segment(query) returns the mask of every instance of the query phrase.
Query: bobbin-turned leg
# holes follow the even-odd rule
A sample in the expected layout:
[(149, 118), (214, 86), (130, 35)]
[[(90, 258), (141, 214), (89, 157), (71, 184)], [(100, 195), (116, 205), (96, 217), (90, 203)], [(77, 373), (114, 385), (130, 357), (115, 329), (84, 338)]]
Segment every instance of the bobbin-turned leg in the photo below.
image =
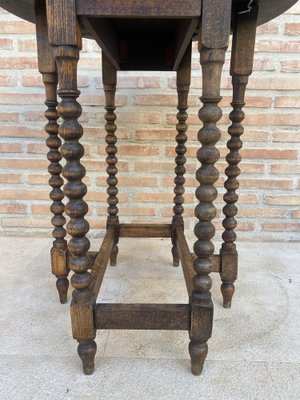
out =
[(240, 173), (238, 165), (241, 159), (239, 152), (242, 146), (242, 142), (240, 138), (244, 131), (244, 129), (241, 123), (244, 118), (244, 113), (242, 109), (245, 104), (244, 100), (246, 87), (248, 82), (248, 78), (252, 72), (256, 29), (257, 15), (257, 7), (253, 6), (251, 13), (237, 14), (236, 24), (233, 35), (231, 66), (230, 73), (232, 77), (233, 95), (232, 105), (233, 109), (229, 117), (232, 123), (228, 129), (228, 132), (231, 137), (227, 144), (229, 152), (226, 158), (228, 165), (225, 171), (227, 178), (224, 185), (227, 191), (224, 196), (224, 200), (226, 204), (223, 209), (225, 217), (223, 221), (223, 226), (225, 230), (222, 236), (224, 241), (221, 250), (221, 256), (222, 262), (220, 275), (222, 280), (221, 290), (223, 297), (223, 304), (224, 308), (230, 308), (232, 299), (235, 289), (234, 283), (237, 277), (238, 261), (238, 255), (235, 242), (236, 238), (236, 234), (234, 230), (238, 224), (234, 218), (238, 211), (235, 203), (239, 200), (236, 191), (240, 185), (237, 179)]
[[(79, 342), (78, 351), (83, 363), (84, 374), (92, 374), (94, 369), (94, 359), (96, 348), (94, 340), (96, 333), (94, 322), (93, 309), (94, 301), (91, 286), (91, 276), (89, 271), (90, 261), (88, 254), (90, 243), (86, 235), (89, 230), (89, 225), (85, 218), (89, 208), (83, 198), (88, 190), (82, 180), (85, 175), (85, 169), (80, 161), (84, 153), (84, 149), (79, 140), (83, 134), (83, 130), (77, 119), (81, 116), (81, 106), (76, 100), (80, 93), (77, 88), (77, 66), (81, 44), (80, 30), (76, 22), (75, 2), (67, 2), (59, 0), (47, 0), (47, 13), (50, 43), (52, 47), (57, 65), (59, 84), (59, 94), (61, 101), (58, 107), (58, 111), (63, 121), (59, 129), (59, 133), (64, 140), (61, 152), (66, 161), (63, 171), (63, 175), (67, 181), (64, 187), (64, 192), (70, 201), (66, 205), (66, 212), (70, 219), (67, 225), (67, 231), (71, 238), (68, 244), (69, 256), (69, 266), (74, 273), (71, 279), (73, 289), (71, 307), (71, 317), (73, 336)], [(57, 16), (60, 16), (59, 26), (57, 22)]]
[(177, 71), (177, 81), (176, 79), (178, 98), (178, 103), (177, 110), (178, 108), (177, 118), (178, 122), (176, 126), (177, 133), (176, 138), (177, 146), (175, 150), (177, 155), (175, 159), (176, 166), (175, 169), (175, 177), (174, 181), (175, 185), (174, 192), (175, 195), (174, 200), (174, 205), (173, 210), (174, 214), (172, 222), (172, 244), (173, 266), (179, 266), (179, 254), (176, 239), (176, 228), (180, 227), (184, 230), (184, 223), (182, 215), (184, 210), (183, 206), (184, 200), (184, 186), (185, 180), (184, 175), (186, 171), (185, 166), (186, 159), (185, 157), (186, 149), (185, 145), (187, 138), (186, 132), (188, 127), (186, 121), (188, 116), (186, 111), (188, 107), (187, 103), (190, 83), (191, 67), (191, 43), (185, 53)]
[(58, 125), (57, 121), (59, 117), (57, 111), (57, 75), (56, 66), (48, 38), (46, 12), (44, 1), (37, 1), (35, 5), (36, 23), (36, 29), (38, 48), (38, 61), (39, 71), (42, 75), (45, 88), (47, 109), (44, 116), (49, 120), (45, 128), (49, 136), (46, 140), (46, 144), (49, 149), (47, 157), (50, 162), (48, 169), (50, 176), (49, 183), (52, 188), (50, 193), (50, 197), (53, 202), (50, 208), (53, 214), (52, 223), (54, 227), (52, 234), (55, 239), (51, 251), (51, 262), (52, 272), (57, 278), (56, 286), (59, 294), (60, 303), (67, 303), (67, 293), (69, 285), (68, 276), (69, 271), (67, 265), (67, 243), (65, 239), (66, 233), (64, 226), (66, 222), (64, 215), (64, 205), (62, 201), (64, 197), (61, 187), (63, 184), (63, 180), (61, 176), (62, 168), (60, 161), (62, 157), (59, 150), (61, 145), (61, 141), (58, 135)]
[[(221, 110), (218, 104), (221, 99), (220, 94), (220, 86), (222, 67), (225, 60), (225, 54), (229, 39), (231, 10), (231, 0), (203, 0), (202, 25), (199, 32), (199, 47), (202, 70), (203, 87), (201, 100), (203, 105), (199, 112), (199, 117), (203, 123), (203, 127), (199, 131), (198, 138), (202, 145), (197, 154), (197, 158), (201, 162), (201, 166), (195, 174), (200, 186), (196, 189), (196, 196), (199, 202), (195, 209), (195, 215), (199, 221), (195, 227), (194, 232), (198, 239), (194, 245), (194, 251), (196, 258), (193, 265), (195, 273), (193, 280), (193, 289), (191, 297), (191, 322), (189, 352), (191, 356), (192, 372), (195, 376), (201, 374), (208, 349), (207, 342), (211, 335), (213, 319), (213, 305), (210, 291), (212, 283), (210, 276), (212, 266), (211, 257), (215, 251), (211, 240), (215, 232), (215, 228), (211, 221), (217, 215), (213, 202), (217, 196), (217, 191), (214, 184), (218, 178), (218, 172), (214, 165), (219, 158), (219, 151), (215, 146), (221, 135), (216, 125), (222, 114)], [(222, 18), (222, 29), (216, 29), (220, 18)]]
[(118, 180), (116, 176), (118, 170), (116, 165), (118, 160), (116, 156), (117, 150), (116, 144), (117, 140), (117, 136), (115, 134), (117, 127), (115, 123), (116, 118), (115, 109), (115, 97), (117, 77), (117, 72), (115, 68), (106, 57), (104, 53), (102, 53), (102, 65), (103, 83), (106, 103), (105, 107), (106, 111), (105, 117), (106, 123), (105, 128), (107, 133), (105, 138), (107, 145), (106, 149), (107, 155), (106, 161), (108, 165), (107, 170), (108, 176), (107, 181), (108, 187), (107, 191), (108, 195), (108, 209), (107, 226), (115, 226), (115, 236), (110, 258), (110, 262), (111, 266), (115, 266), (117, 262), (118, 246), (117, 247), (118, 239), (118, 228), (119, 224), (118, 215), (118, 200), (117, 196), (118, 192), (117, 186)]

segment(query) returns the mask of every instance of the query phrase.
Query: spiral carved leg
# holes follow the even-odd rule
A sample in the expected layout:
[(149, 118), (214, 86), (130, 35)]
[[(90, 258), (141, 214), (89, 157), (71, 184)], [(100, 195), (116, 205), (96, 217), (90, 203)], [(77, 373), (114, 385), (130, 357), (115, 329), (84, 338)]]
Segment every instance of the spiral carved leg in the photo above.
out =
[(48, 108), (45, 113), (48, 123), (45, 128), (46, 131), (49, 135), (46, 141), (46, 144), (50, 150), (47, 155), (50, 164), (48, 170), (51, 175), (49, 183), (53, 189), (50, 193), (50, 197), (53, 202), (50, 208), (54, 216), (51, 221), (54, 228), (52, 234), (55, 239), (51, 251), (51, 258), (52, 272), (57, 278), (56, 286), (58, 291), (60, 302), (63, 304), (67, 302), (67, 293), (69, 285), (68, 277), (67, 256), (67, 243), (65, 239), (66, 233), (64, 227), (66, 220), (63, 214), (65, 207), (62, 201), (64, 197), (61, 187), (63, 184), (63, 180), (61, 176), (62, 168), (60, 164), (61, 156), (59, 149), (61, 145), (61, 141), (58, 135), (58, 123), (57, 125), (58, 114), (56, 108), (58, 103), (56, 98), (57, 76), (56, 72), (52, 74), (43, 74), (43, 81), (45, 86), (46, 96), (46, 104)]
[(117, 244), (118, 242), (118, 227), (119, 223), (118, 216), (118, 200), (117, 196), (118, 192), (117, 186), (118, 180), (116, 176), (118, 171), (117, 166), (117, 162), (118, 160), (116, 156), (117, 150), (116, 144), (117, 142), (117, 137), (115, 134), (117, 127), (115, 123), (116, 119), (115, 108), (115, 97), (117, 77), (117, 72), (114, 66), (109, 61), (103, 53), (102, 58), (102, 63), (103, 81), (106, 103), (105, 107), (106, 111), (105, 117), (106, 123), (105, 128), (107, 133), (105, 138), (107, 145), (106, 149), (107, 155), (106, 161), (108, 165), (107, 170), (108, 176), (107, 181), (108, 187), (107, 191), (108, 195), (108, 209), (107, 226), (111, 225), (115, 226), (115, 238), (110, 257), (110, 262), (111, 266), (115, 266), (117, 262), (118, 248)]
[(222, 263), (221, 274), (222, 283), (221, 288), (224, 308), (230, 308), (235, 288), (234, 283), (237, 277), (238, 263), (238, 255), (235, 242), (236, 240), (236, 234), (234, 230), (237, 225), (235, 218), (238, 210), (235, 204), (238, 200), (238, 196), (236, 192), (239, 186), (238, 178), (240, 171), (238, 165), (241, 160), (239, 152), (242, 146), (242, 142), (240, 138), (244, 131), (242, 124), (245, 115), (242, 109), (245, 104), (244, 99), (249, 76), (252, 72), (255, 38), (257, 14), (257, 9), (254, 5), (250, 13), (242, 14), (238, 15), (235, 29), (233, 35), (231, 69), (233, 92), (233, 99), (231, 104), (233, 109), (229, 117), (232, 123), (228, 129), (228, 132), (231, 138), (227, 143), (229, 152), (226, 158), (228, 165), (225, 171), (227, 178), (224, 185), (226, 192), (223, 198), (226, 203), (223, 209), (225, 217), (223, 221), (223, 226), (225, 230), (222, 236), (224, 241), (221, 250)]
[(173, 265), (177, 267), (179, 264), (179, 253), (176, 241), (175, 226), (184, 229), (184, 224), (182, 215), (184, 211), (183, 202), (184, 204), (184, 186), (185, 180), (184, 175), (186, 171), (185, 166), (186, 159), (185, 157), (186, 149), (185, 144), (187, 140), (186, 132), (188, 127), (186, 123), (188, 115), (186, 111), (188, 107), (187, 103), (190, 83), (191, 67), (191, 45), (189, 45), (179, 66), (177, 73), (177, 83), (178, 103), (177, 110), (178, 108), (177, 118), (178, 122), (176, 126), (177, 133), (176, 138), (176, 143), (177, 141), (175, 163), (176, 163), (175, 172), (174, 205), (173, 210), (174, 214), (172, 222), (173, 229), (172, 240), (172, 247)]
[(95, 341), (91, 341), (87, 342), (80, 342), (77, 349), (78, 353), (83, 365), (83, 371), (85, 375), (92, 375), (94, 371), (94, 363), (95, 355), (97, 350), (97, 346)]
[[(196, 196), (199, 202), (195, 209), (195, 216), (199, 221), (195, 224), (194, 232), (198, 240), (194, 243), (194, 252), (196, 256), (193, 266), (195, 273), (193, 280), (193, 289), (190, 301), (191, 305), (191, 322), (189, 351), (191, 356), (192, 368), (192, 373), (196, 375), (201, 374), (208, 349), (207, 342), (211, 336), (213, 319), (213, 304), (210, 291), (212, 285), (212, 281), (209, 275), (212, 268), (211, 256), (214, 252), (214, 246), (211, 240), (214, 236), (215, 230), (212, 221), (216, 214), (216, 210), (213, 203), (217, 196), (217, 191), (214, 185), (218, 178), (218, 170), (214, 167), (219, 157), (219, 152), (216, 146), (221, 134), (216, 125), (223, 114), (218, 104), (221, 99), (220, 94), (220, 86), (222, 67), (225, 60), (225, 54), (228, 43), (230, 29), (231, 1), (217, 0), (203, 0), (203, 18), (205, 22), (200, 29), (199, 40), (200, 62), (202, 67), (203, 87), (201, 100), (203, 105), (199, 112), (199, 117), (203, 124), (198, 134), (198, 138), (202, 146), (197, 153), (198, 161), (202, 164), (196, 172), (196, 179), (200, 183), (196, 191)], [(219, 31), (209, 28), (216, 25), (215, 18), (217, 14), (211, 11), (218, 6), (224, 20), (224, 28), (227, 28), (227, 35), (223, 32), (221, 36)]]
[(45, 88), (46, 99), (45, 103), (47, 107), (45, 114), (48, 122), (44, 128), (48, 134), (46, 141), (49, 150), (47, 157), (50, 163), (48, 169), (50, 175), (49, 184), (52, 188), (50, 195), (51, 200), (53, 201), (50, 208), (53, 215), (51, 222), (54, 227), (52, 234), (54, 238), (53, 245), (51, 251), (51, 262), (52, 272), (57, 278), (56, 286), (59, 294), (60, 303), (67, 303), (67, 294), (69, 283), (68, 279), (67, 254), (67, 243), (65, 239), (66, 233), (64, 227), (66, 220), (63, 214), (65, 207), (62, 201), (64, 197), (62, 189), (63, 181), (61, 176), (62, 168), (60, 162), (62, 158), (60, 151), (61, 141), (58, 135), (58, 125), (57, 121), (59, 117), (57, 111), (57, 85), (58, 81), (55, 60), (54, 61), (52, 50), (49, 43), (47, 25), (46, 11), (44, 2), (38, 1), (35, 3), (36, 25), (36, 31), (38, 39), (38, 61), (39, 71), (42, 75)]

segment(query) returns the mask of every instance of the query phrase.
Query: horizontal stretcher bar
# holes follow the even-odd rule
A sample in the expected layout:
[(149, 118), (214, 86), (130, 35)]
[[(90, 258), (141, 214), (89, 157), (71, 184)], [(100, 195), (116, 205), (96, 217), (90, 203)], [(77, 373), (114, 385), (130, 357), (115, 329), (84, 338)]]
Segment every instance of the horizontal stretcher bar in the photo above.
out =
[(144, 330), (189, 330), (190, 328), (191, 309), (189, 304), (96, 304), (94, 307), (95, 325), (96, 329), (121, 329)]

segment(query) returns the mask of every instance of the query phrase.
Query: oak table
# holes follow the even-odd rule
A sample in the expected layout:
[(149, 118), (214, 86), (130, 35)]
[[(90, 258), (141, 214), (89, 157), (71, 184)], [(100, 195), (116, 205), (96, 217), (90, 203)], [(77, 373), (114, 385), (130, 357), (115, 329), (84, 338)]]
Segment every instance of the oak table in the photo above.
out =
[[(52, 272), (57, 278), (57, 287), (61, 303), (67, 302), (68, 276), (70, 268), (74, 273), (71, 279), (73, 289), (71, 311), (73, 337), (79, 342), (78, 353), (82, 361), (84, 374), (93, 374), (96, 349), (95, 337), (97, 329), (160, 329), (189, 331), (190, 341), (189, 348), (193, 374), (200, 375), (208, 351), (207, 342), (212, 333), (213, 307), (210, 291), (212, 283), (209, 273), (220, 272), (224, 307), (230, 307), (237, 275), (237, 252), (235, 242), (236, 208), (240, 155), (244, 99), (248, 78), (252, 71), (256, 26), (276, 17), (294, 4), (296, 0), (40, 0), (0, 0), (0, 6), (26, 20), (36, 23), (39, 70), (43, 77), (46, 93), (47, 141), (51, 191), (50, 196), (53, 201), (51, 206), (54, 242), (51, 251)], [(117, 163), (115, 97), (118, 70), (174, 70), (177, 75), (178, 109), (177, 120), (174, 215), (170, 224), (119, 224), (118, 214)], [(95, 304), (108, 262), (116, 265), (119, 237), (171, 237), (173, 262), (176, 267), (181, 261), (189, 299), (188, 304)], [(82, 180), (86, 172), (80, 161), (85, 151), (79, 140), (84, 133), (78, 121), (82, 109), (78, 102), (77, 69), (82, 36), (94, 39), (102, 49), (103, 83), (106, 101), (106, 123), (108, 203), (107, 229), (99, 252), (90, 252), (88, 237), (89, 225), (85, 217), (89, 208), (84, 200), (87, 189)], [(190, 81), (192, 39), (198, 41), (203, 84), (199, 117), (203, 124), (198, 135), (201, 146), (196, 156), (201, 164), (195, 175), (199, 184), (196, 190), (195, 216), (199, 219), (193, 230), (197, 238), (192, 254), (184, 236), (183, 208), (188, 96)], [(230, 73), (232, 77), (233, 95), (229, 134), (224, 202), (223, 242), (220, 254), (214, 254), (214, 247), (211, 241), (215, 231), (212, 221), (216, 213), (213, 202), (218, 194), (214, 184), (219, 176), (215, 164), (220, 155), (216, 145), (221, 136), (216, 124), (221, 117), (220, 100), (220, 79), (229, 37), (233, 33)], [(71, 237), (69, 244), (65, 241), (66, 231)], [(60, 163), (62, 157), (67, 161), (63, 169)], [(69, 200), (65, 207), (62, 201), (65, 195)], [(60, 115), (63, 121), (59, 127), (57, 122)], [(70, 218), (67, 225), (64, 213)], [(62, 98), (57, 104), (57, 94)], [(61, 175), (66, 179), (65, 185)]]

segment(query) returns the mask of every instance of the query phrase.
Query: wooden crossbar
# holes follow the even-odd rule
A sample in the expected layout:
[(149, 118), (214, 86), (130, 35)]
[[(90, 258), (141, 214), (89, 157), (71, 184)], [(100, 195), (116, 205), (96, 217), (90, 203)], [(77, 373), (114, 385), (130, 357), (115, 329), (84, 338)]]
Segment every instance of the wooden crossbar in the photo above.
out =
[(190, 320), (191, 316), (190, 305), (186, 304), (96, 304), (94, 309), (95, 321), (95, 329), (129, 329), (136, 330), (140, 329), (147, 330), (190, 330)]
[(155, 238), (159, 237), (163, 238), (167, 237), (171, 237), (172, 229), (172, 224), (119, 224), (119, 237), (151, 237)]
[(114, 235), (115, 231), (114, 227), (108, 227), (99, 251), (95, 259), (91, 272), (91, 285), (94, 297), (95, 298), (97, 297), (104, 275), (110, 256), (112, 248), (114, 241)]
[(176, 227), (177, 243), (178, 249), (181, 262), (183, 270), (185, 281), (189, 297), (190, 296), (191, 296), (193, 288), (193, 278), (195, 274), (194, 270), (193, 269), (193, 258), (188, 246), (184, 233), (183, 229), (177, 228)]

